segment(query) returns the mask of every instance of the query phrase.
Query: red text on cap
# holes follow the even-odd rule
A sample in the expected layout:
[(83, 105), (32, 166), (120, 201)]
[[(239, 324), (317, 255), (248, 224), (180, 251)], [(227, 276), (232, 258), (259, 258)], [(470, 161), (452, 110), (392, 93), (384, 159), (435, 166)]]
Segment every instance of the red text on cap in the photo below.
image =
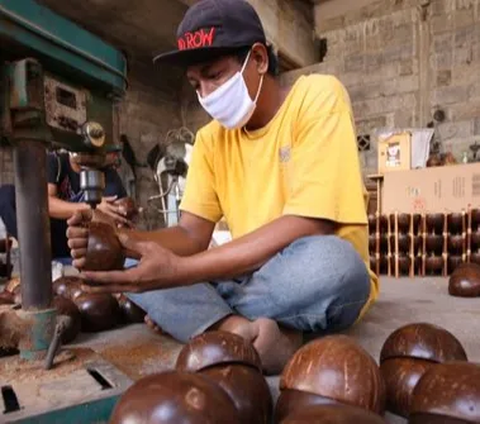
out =
[(213, 27), (208, 30), (203, 28), (194, 32), (186, 32), (183, 36), (179, 38), (177, 42), (179, 50), (183, 50), (196, 48), (211, 47), (213, 43), (215, 32), (215, 28)]

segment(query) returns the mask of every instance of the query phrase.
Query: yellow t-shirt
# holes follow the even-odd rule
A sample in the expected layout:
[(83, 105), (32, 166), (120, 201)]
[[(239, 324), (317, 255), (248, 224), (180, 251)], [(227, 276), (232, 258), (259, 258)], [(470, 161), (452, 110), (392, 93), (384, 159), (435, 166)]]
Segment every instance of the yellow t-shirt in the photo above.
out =
[(369, 300), (363, 309), (361, 317), (378, 296), (379, 284), (377, 276), (370, 270), (369, 261), (367, 215), (366, 209), (367, 193), (363, 183), (356, 141), (356, 132), (349, 96), (343, 85), (334, 76), (320, 75), (301, 76), (293, 86), (283, 104), (268, 125), (256, 131), (247, 132), (243, 129), (227, 130), (216, 121), (212, 121), (198, 132), (192, 155), (185, 191), (180, 209), (217, 223), (224, 216), (234, 239), (240, 237), (284, 215), (295, 215), (327, 219), (337, 223), (336, 235), (350, 242), (362, 257), (370, 271), (372, 288)]

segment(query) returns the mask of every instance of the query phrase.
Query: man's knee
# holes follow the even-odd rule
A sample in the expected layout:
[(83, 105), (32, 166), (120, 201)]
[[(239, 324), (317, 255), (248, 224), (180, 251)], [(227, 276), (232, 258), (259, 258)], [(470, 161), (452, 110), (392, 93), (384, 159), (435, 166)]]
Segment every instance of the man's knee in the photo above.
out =
[(290, 314), (310, 314), (318, 316), (323, 322), (328, 319), (329, 311), (336, 310), (348, 304), (362, 304), (368, 299), (370, 291), (370, 279), (367, 267), (360, 256), (349, 242), (334, 236), (315, 236), (299, 239), (281, 252), (274, 260), (266, 264), (258, 276), (262, 279), (270, 281), (271, 285), (268, 295), (275, 316), (286, 316)]

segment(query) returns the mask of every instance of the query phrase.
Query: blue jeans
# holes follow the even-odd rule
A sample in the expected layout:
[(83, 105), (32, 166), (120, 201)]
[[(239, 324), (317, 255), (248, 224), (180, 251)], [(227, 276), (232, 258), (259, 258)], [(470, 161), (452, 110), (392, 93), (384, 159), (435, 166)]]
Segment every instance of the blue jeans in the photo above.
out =
[(365, 263), (350, 243), (335, 236), (312, 236), (299, 239), (274, 256), (263, 266), (252, 274), (232, 280), (198, 284), (192, 286), (153, 291), (139, 294), (128, 293), (128, 297), (146, 311), (152, 320), (166, 332), (178, 340), (185, 343), (192, 337), (202, 333), (215, 323), (231, 314), (239, 314), (251, 320), (261, 317), (270, 318), (287, 327), (305, 332), (326, 333), (340, 331), (353, 325), (357, 319), (370, 294), (370, 277)]

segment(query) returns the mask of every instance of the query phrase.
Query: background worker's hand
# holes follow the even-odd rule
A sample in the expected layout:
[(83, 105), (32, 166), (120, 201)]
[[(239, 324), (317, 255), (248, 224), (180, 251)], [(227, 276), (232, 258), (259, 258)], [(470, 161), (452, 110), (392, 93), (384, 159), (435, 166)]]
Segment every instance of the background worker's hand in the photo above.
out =
[[(169, 250), (153, 242), (135, 241), (125, 233), (118, 235), (124, 249), (137, 253), (140, 258), (139, 266), (122, 271), (96, 272), (84, 271), (80, 275), (85, 281), (82, 288), (85, 292), (96, 293), (115, 293), (122, 292), (139, 293), (153, 290), (177, 287), (188, 284), (189, 273), (187, 267), (188, 259), (176, 255)], [(77, 240), (81, 240), (83, 233), (79, 231), (75, 231), (78, 236)]]
[(112, 196), (108, 197), (103, 197), (101, 203), (97, 206), (97, 210), (108, 216), (113, 219), (116, 226), (122, 227), (122, 226), (126, 227), (130, 227), (131, 225), (130, 221), (126, 217), (126, 213), (125, 209), (116, 204), (115, 204), (118, 196)]

